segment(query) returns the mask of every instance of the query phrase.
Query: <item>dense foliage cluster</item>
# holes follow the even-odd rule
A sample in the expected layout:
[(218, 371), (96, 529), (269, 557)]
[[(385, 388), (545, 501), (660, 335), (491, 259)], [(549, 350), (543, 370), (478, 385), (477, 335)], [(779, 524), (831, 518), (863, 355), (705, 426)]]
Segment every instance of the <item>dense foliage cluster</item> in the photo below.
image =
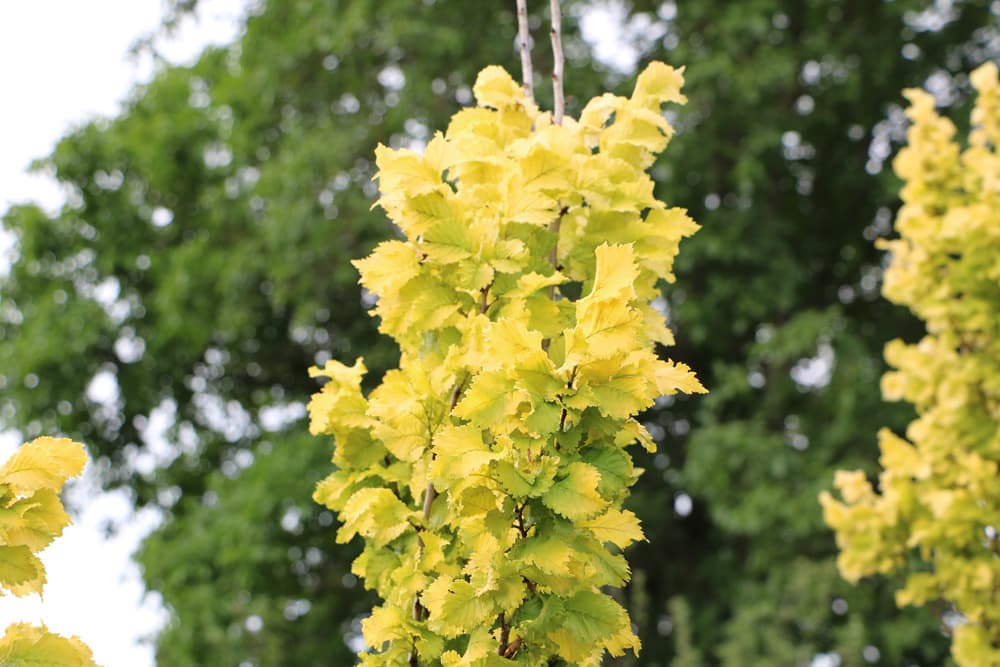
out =
[(926, 605), (958, 613), (942, 620), (954, 629), (952, 652), (960, 666), (1000, 665), (1000, 608), (996, 598), (1000, 580), (1000, 486), (997, 482), (1000, 463), (1000, 173), (1000, 91), (995, 64), (978, 68), (970, 77), (978, 93), (966, 149), (958, 145), (954, 123), (936, 113), (934, 98), (925, 91), (910, 89), (908, 145), (897, 157), (893, 166), (905, 183), (896, 228), (901, 238), (881, 244), (892, 254), (882, 293), (890, 300), (908, 307), (926, 323), (927, 334), (915, 345), (894, 339), (884, 350), (891, 369), (881, 380), (885, 399), (913, 403), (919, 416), (907, 427), (905, 439), (885, 428), (878, 434), (882, 468), (875, 486), (862, 471), (837, 473), (836, 484), (844, 502), (822, 495), (826, 521), (835, 529), (842, 552), (838, 561), (843, 576), (852, 581), (876, 573), (901, 575), (906, 581), (895, 597), (900, 605)]
[(400, 344), (401, 362), (366, 399), (361, 392), (362, 361), (350, 368), (334, 360), (312, 372), (330, 379), (310, 403), (311, 431), (335, 435), (334, 473), (318, 485), (315, 499), (340, 513), (340, 543), (361, 534), (367, 545), (352, 569), (385, 600), (364, 623), (364, 638), (374, 652), (362, 654), (362, 663), (472, 665), (510, 664), (547, 665), (554, 657), (574, 665), (598, 665), (606, 651), (615, 656), (640, 647), (625, 610), (600, 588), (626, 584), (630, 573), (620, 550), (644, 537), (637, 518), (620, 506), (639, 473), (625, 448), (636, 442), (655, 450), (651, 436), (635, 417), (662, 395), (705, 391), (685, 365), (658, 359), (654, 346), (674, 343), (663, 314), (649, 303), (659, 295), (658, 280), (673, 280), (672, 266), (680, 240), (698, 228), (685, 212), (656, 200), (647, 171), (673, 132), (659, 110), (664, 102), (681, 102), (681, 72), (654, 62), (639, 76), (631, 98), (606, 95), (592, 100), (575, 119), (557, 125), (537, 108), (504, 70), (493, 66), (481, 71), (473, 90), (480, 106), (457, 112), (444, 134), (436, 134), (422, 153), (380, 147), (377, 154), (382, 206), (406, 238), (383, 243), (357, 263), (363, 286), (376, 297), (380, 329)]
[[(163, 595), (172, 620), (157, 639), (157, 662), (179, 667), (241, 664), (350, 665), (362, 615), (376, 599), (349, 572), (360, 542), (331, 549), (332, 513), (303, 492), (322, 476), (328, 457), (297, 420), (316, 385), (301, 369), (333, 357), (366, 359), (365, 393), (397, 362), (394, 347), (365, 314), (349, 259), (363, 256), (393, 232), (374, 200), (372, 153), (380, 140), (397, 147), (427, 141), (470, 96), (481, 63), (516, 64), (514, 2), (483, 0), (470, 12), (461, 3), (402, 0), (262, 0), (254, 3), (234, 43), (209, 48), (194, 64), (160, 64), (151, 80), (135, 89), (117, 114), (70, 129), (44, 163), (70, 196), (58, 211), (16, 205), (2, 218), (15, 242), (9, 272), (0, 276), (0, 425), (28, 434), (62, 433), (87, 442), (102, 478), (161, 510), (164, 520), (138, 554), (147, 586)], [(671, 158), (650, 169), (659, 198), (687, 208), (704, 229), (687, 241), (674, 267), (679, 285), (666, 300), (678, 335), (675, 355), (692, 366), (712, 393), (697, 400), (662, 400), (641, 418), (659, 443), (656, 454), (634, 449), (635, 464), (646, 469), (627, 500), (648, 539), (629, 548), (632, 582), (617, 598), (626, 607), (644, 646), (640, 659), (627, 653), (612, 664), (786, 667), (834, 653), (844, 666), (939, 664), (947, 659), (948, 643), (929, 612), (896, 606), (887, 582), (852, 588), (836, 573), (836, 546), (815, 499), (839, 468), (877, 469), (869, 435), (885, 424), (900, 433), (913, 414), (909, 406), (879, 401), (883, 344), (890, 338), (917, 339), (919, 322), (880, 297), (881, 254), (870, 241), (890, 231), (899, 182), (881, 166), (903, 137), (898, 90), (933, 80), (952, 106), (964, 103), (967, 71), (998, 54), (993, 0), (945, 3), (926, 0), (705, 0), (701, 2), (563, 0), (567, 112), (576, 117), (593, 90), (625, 91), (645, 62), (657, 59), (685, 65), (689, 104), (671, 108)], [(591, 38), (594, 7), (611, 9), (595, 22), (627, 37), (611, 51)], [(537, 73), (553, 71), (542, 39), (533, 51)], [(532, 2), (530, 20), (535, 29), (547, 23), (546, 3)], [(108, 398), (87, 391), (96, 379), (117, 389)], [(183, 13), (198, 0), (167, 0)], [(539, 103), (549, 108), (549, 92), (538, 87)]]
[[(83, 445), (64, 438), (41, 437), (23, 445), (0, 467), (0, 596), (7, 593), (17, 596), (41, 594), (46, 580), (44, 566), (36, 554), (58, 537), (70, 522), (58, 494), (66, 480), (81, 474), (86, 463), (86, 454)], [(44, 665), (64, 667), (95, 667), (90, 649), (76, 637), (67, 638), (48, 632), (45, 628), (17, 622), (8, 627), (0, 642), (0, 665), (16, 667), (23, 665)]]

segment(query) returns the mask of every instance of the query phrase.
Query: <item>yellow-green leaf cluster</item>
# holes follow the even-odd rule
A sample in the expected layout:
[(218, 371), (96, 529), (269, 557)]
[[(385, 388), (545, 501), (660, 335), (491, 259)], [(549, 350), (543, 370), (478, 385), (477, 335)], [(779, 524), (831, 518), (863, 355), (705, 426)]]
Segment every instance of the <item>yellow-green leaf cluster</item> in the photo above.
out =
[[(79, 475), (86, 465), (86, 454), (83, 445), (64, 438), (40, 437), (22, 446), (0, 468), (0, 595), (10, 593), (19, 596), (42, 592), (45, 582), (44, 566), (36, 554), (48, 546), (70, 522), (58, 495), (67, 479)], [(55, 667), (88, 667), (95, 664), (89, 649), (76, 637), (66, 638), (27, 624), (12, 624), (0, 640), (0, 665), (43, 665)]]
[(945, 604), (958, 613), (951, 651), (959, 664), (968, 667), (1000, 664), (1000, 482), (1000, 207), (1000, 85), (995, 64), (990, 63), (974, 71), (970, 79), (978, 92), (967, 147), (959, 147), (954, 124), (936, 113), (933, 99), (926, 91), (908, 90), (910, 126), (907, 144), (893, 165), (905, 183), (896, 227), (901, 237), (883, 244), (892, 255), (882, 292), (888, 299), (905, 306), (926, 322), (927, 335), (915, 345), (893, 340), (884, 352), (891, 369), (881, 380), (884, 398), (912, 402), (918, 414), (902, 438), (886, 429), (879, 433), (882, 467), (876, 489), (861, 471), (840, 472), (834, 480), (843, 500), (822, 495), (826, 522), (837, 531), (840, 572), (850, 581), (877, 573), (902, 575), (905, 584), (896, 594), (899, 605)]
[(653, 449), (652, 439), (635, 417), (662, 395), (705, 391), (687, 365), (659, 359), (654, 346), (674, 342), (663, 315), (649, 303), (660, 296), (661, 281), (673, 281), (672, 266), (680, 241), (699, 227), (683, 212), (656, 199), (647, 170), (673, 133), (660, 108), (665, 102), (683, 102), (681, 71), (654, 62), (640, 75), (630, 98), (603, 95), (558, 126), (525, 97), (521, 87), (499, 66), (482, 70), (473, 89), (479, 106), (462, 110), (419, 152), (380, 146), (376, 152), (381, 206), (403, 234), (356, 263), (363, 285), (376, 299), (381, 331), (398, 341), (402, 360), (366, 398), (361, 388), (364, 365), (333, 362), (311, 372), (329, 379), (309, 404), (312, 433), (333, 435), (335, 472), (317, 486), (315, 500), (340, 513), (339, 542), (361, 535), (366, 545), (352, 570), (385, 600), (364, 623), (364, 665), (548, 665), (553, 658), (575, 665), (599, 665), (603, 656), (640, 648), (624, 609), (600, 589), (626, 583), (630, 570), (620, 551), (644, 536), (637, 517), (620, 506), (639, 473), (625, 448), (635, 443)]
[(90, 649), (77, 637), (65, 637), (49, 632), (44, 626), (40, 627), (20, 623), (9, 625), (0, 641), (0, 665), (15, 667), (96, 667)]

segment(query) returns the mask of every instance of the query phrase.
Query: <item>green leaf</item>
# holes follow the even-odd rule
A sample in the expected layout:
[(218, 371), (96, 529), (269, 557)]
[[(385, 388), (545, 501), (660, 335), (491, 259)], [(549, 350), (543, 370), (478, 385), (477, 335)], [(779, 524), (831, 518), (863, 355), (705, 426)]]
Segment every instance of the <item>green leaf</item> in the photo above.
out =
[(429, 621), (433, 629), (447, 637), (456, 637), (470, 632), (480, 627), (496, 614), (496, 607), (490, 597), (479, 595), (471, 585), (466, 581), (445, 576), (440, 576), (420, 595), (421, 603), (430, 612)]
[(596, 469), (600, 474), (600, 481), (598, 485), (598, 491), (603, 495), (609, 497), (616, 497), (631, 485), (632, 481), (633, 464), (628, 454), (618, 447), (596, 446), (582, 448), (580, 453), (582, 460)]
[(441, 664), (445, 667), (509, 667), (511, 663), (497, 655), (498, 642), (492, 636), (488, 627), (482, 626), (472, 632), (463, 655), (453, 650), (442, 654)]
[(574, 553), (570, 544), (558, 537), (544, 535), (542, 536), (530, 537), (523, 541), (516, 553), (516, 557), (546, 573), (557, 575), (567, 575), (570, 571), (570, 561)]
[(600, 480), (600, 474), (594, 467), (582, 462), (575, 462), (568, 466), (564, 477), (556, 482), (542, 497), (542, 502), (552, 510), (571, 520), (585, 519), (597, 513), (607, 504), (597, 491), (597, 486)]
[(559, 655), (571, 663), (577, 663), (607, 648), (612, 656), (621, 656), (627, 647), (638, 653), (639, 641), (631, 631), (627, 613), (607, 595), (591, 591), (581, 591), (562, 602), (563, 616), (561, 627), (556, 630), (549, 632), (548, 636), (559, 645)]
[(539, 497), (547, 493), (552, 486), (556, 474), (558, 470), (558, 461), (555, 457), (547, 456), (540, 456), (532, 463), (522, 462), (521, 466), (516, 466), (508, 461), (499, 461), (496, 465), (495, 471), (496, 477), (506, 491), (516, 497)]

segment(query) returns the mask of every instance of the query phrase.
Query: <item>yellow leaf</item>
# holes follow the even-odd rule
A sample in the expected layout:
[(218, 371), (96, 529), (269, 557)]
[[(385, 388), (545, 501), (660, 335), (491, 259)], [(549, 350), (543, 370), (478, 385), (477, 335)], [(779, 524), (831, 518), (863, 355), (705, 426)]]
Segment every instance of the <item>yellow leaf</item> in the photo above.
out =
[(328, 360), (323, 368), (313, 367), (309, 369), (309, 377), (326, 377), (330, 379), (317, 393), (313, 394), (307, 408), (310, 415), (310, 433), (315, 435), (324, 434), (335, 434), (343, 438), (349, 429), (366, 429), (370, 427), (370, 420), (365, 417), (367, 403), (362, 395), (360, 386), (362, 378), (367, 371), (362, 358), (358, 358), (353, 365), (349, 367), (336, 360)]
[(568, 575), (570, 571), (570, 560), (574, 554), (572, 545), (560, 537), (546, 536), (535, 536), (524, 540), (521, 547), (516, 556), (526, 563), (534, 566), (543, 572), (556, 575)]
[(619, 355), (605, 359), (590, 361), (578, 367), (577, 380), (578, 389), (575, 395), (566, 399), (566, 403), (571, 407), (581, 410), (589, 406), (597, 407), (603, 415), (624, 420), (651, 406), (655, 397), (651, 388), (646, 368), (632, 359)]
[(627, 300), (635, 297), (635, 282), (638, 276), (638, 270), (635, 264), (635, 255), (631, 245), (609, 245), (605, 243), (595, 249), (596, 263), (596, 268), (593, 288), (587, 298), (592, 300), (603, 299), (616, 299), (623, 298)]
[(372, 293), (380, 296), (396, 293), (410, 280), (418, 275), (420, 270), (418, 249), (408, 243), (400, 241), (386, 241), (379, 244), (368, 257), (352, 262), (361, 275), (360, 282)]
[(686, 103), (687, 99), (680, 91), (684, 81), (683, 76), (684, 68), (674, 68), (658, 61), (653, 61), (639, 74), (632, 97), (632, 100), (650, 104), (655, 104), (657, 109), (664, 102)]
[(707, 389), (701, 384), (688, 366), (682, 363), (657, 360), (655, 368), (655, 378), (656, 388), (659, 395), (671, 395), (679, 391), (689, 394), (698, 394), (707, 393)]
[(404, 614), (398, 607), (389, 605), (379, 605), (372, 609), (371, 615), (364, 619), (361, 624), (363, 636), (366, 644), (376, 649), (380, 649), (384, 643), (396, 640), (403, 640), (410, 638)]
[(20, 447), (0, 469), (0, 485), (8, 485), (17, 495), (28, 495), (39, 489), (47, 489), (58, 492), (67, 480), (82, 473), (87, 460), (85, 449), (83, 445), (66, 438), (40, 437)]
[(500, 109), (511, 107), (524, 106), (526, 102), (523, 90), (503, 68), (498, 66), (488, 66), (479, 72), (473, 87), (474, 96), (480, 105)]
[(575, 327), (565, 332), (566, 348), (566, 356), (565, 365), (575, 366), (592, 359), (606, 359), (623, 356), (621, 352), (636, 349), (643, 331), (644, 319), (641, 312), (631, 307), (625, 299), (603, 299), (595, 300), (584, 298), (577, 302), (577, 323)]
[(448, 488), (456, 481), (464, 479), (478, 473), (491, 462), (501, 457), (500, 453), (494, 452), (484, 443), (481, 430), (472, 426), (461, 426), (445, 425), (435, 436), (433, 442), (433, 450), (435, 457), (430, 470), (431, 479), (439, 489)]
[(97, 667), (89, 648), (77, 637), (64, 637), (48, 632), (44, 626), (39, 627), (21, 623), (9, 625), (0, 641), (0, 665), (15, 667)]
[(635, 514), (628, 510), (609, 509), (606, 513), (592, 519), (581, 522), (576, 525), (591, 531), (597, 539), (603, 542), (611, 542), (623, 549), (633, 542), (645, 540), (639, 521)]
[[(551, 192), (558, 192), (568, 190), (572, 185), (571, 181), (572, 173), (569, 162), (570, 156), (568, 150), (561, 154), (536, 144), (528, 154), (518, 161), (517, 165), (520, 171), (519, 187), (523, 189)], [(561, 147), (568, 148), (572, 146), (570, 137), (560, 134), (556, 140)], [(550, 126), (549, 130), (555, 132), (565, 129), (560, 126)]]
[(627, 99), (610, 93), (606, 93), (590, 100), (581, 112), (579, 123), (592, 131), (600, 131), (613, 113), (617, 113), (627, 101)]
[(379, 170), (377, 177), (380, 182), (380, 189), (385, 192), (419, 192), (432, 189), (441, 184), (441, 171), (436, 171), (426, 162), (422, 156), (409, 149), (392, 149), (380, 143), (375, 150), (376, 164)]
[(411, 526), (409, 519), (416, 513), (407, 508), (391, 490), (384, 488), (364, 488), (354, 493), (346, 503), (340, 515), (343, 525), (337, 533), (337, 543), (347, 543), (357, 534), (361, 534), (377, 545), (383, 545), (397, 538)]
[(503, 373), (495, 371), (477, 374), (460, 402), (456, 406), (452, 414), (469, 421), (480, 428), (489, 428), (495, 426), (512, 413), (512, 393), (515, 383)]
[(542, 502), (552, 510), (571, 520), (581, 520), (592, 516), (605, 507), (606, 503), (597, 490), (601, 474), (592, 466), (578, 461), (567, 466), (566, 475), (555, 483), (542, 497)]
[(524, 189), (518, 181), (508, 180), (504, 192), (504, 218), (512, 222), (517, 222), (535, 225), (548, 225), (556, 219), (559, 212), (557, 199), (539, 190)]
[(15, 545), (25, 545), (33, 552), (37, 552), (45, 548), (54, 538), (59, 536), (70, 521), (56, 492), (49, 489), (41, 489), (32, 495), (15, 502), (6, 508), (0, 508), (0, 544)]
[(485, 486), (476, 485), (465, 488), (458, 496), (454, 509), (458, 515), (464, 518), (481, 516), (498, 508), (496, 493)]
[(437, 396), (426, 370), (418, 363), (414, 362), (401, 369), (389, 371), (384, 377), (382, 384), (371, 393), (368, 408), (368, 415), (375, 420), (373, 432), (389, 451), (402, 460), (411, 462), (419, 459), (430, 444), (433, 435), (444, 420), (446, 407), (443, 397)]
[[(26, 545), (0, 545), (0, 586), (14, 591), (16, 587), (20, 588), (27, 587), (29, 592), (41, 592), (45, 579), (44, 567), (40, 561)], [(36, 587), (38, 590), (29, 590)]]
[(420, 597), (421, 603), (429, 611), (429, 623), (432, 629), (447, 637), (455, 637), (472, 631), (481, 626), (493, 617), (495, 612), (495, 605), (489, 597), (479, 596), (471, 585), (467, 581), (442, 575), (423, 591)]

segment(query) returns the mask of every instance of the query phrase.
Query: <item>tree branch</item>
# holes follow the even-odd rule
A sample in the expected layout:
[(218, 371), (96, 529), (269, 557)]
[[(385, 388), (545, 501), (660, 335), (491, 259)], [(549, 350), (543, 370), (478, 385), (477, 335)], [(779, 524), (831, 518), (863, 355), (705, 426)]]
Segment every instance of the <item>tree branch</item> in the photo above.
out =
[(562, 122), (565, 104), (563, 91), (564, 61), (561, 40), (561, 13), (559, 0), (550, 0), (551, 26), (550, 32), (553, 54), (553, 72), (552, 77), (554, 97), (553, 112), (553, 122), (559, 126)]
[(522, 68), (523, 87), (526, 98), (530, 101), (534, 101), (533, 92), (533, 71), (530, 53), (530, 39), (526, 4), (526, 0), (517, 0), (518, 38), (518, 43)]

